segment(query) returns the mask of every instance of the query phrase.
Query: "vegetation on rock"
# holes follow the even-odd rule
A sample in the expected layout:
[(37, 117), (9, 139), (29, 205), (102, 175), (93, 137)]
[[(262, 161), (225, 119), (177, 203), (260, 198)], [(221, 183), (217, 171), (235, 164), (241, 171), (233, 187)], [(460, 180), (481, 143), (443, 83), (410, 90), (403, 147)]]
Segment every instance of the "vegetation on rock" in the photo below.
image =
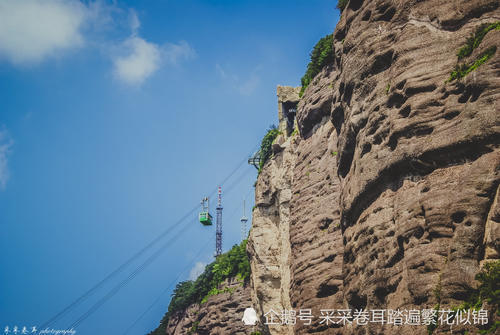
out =
[[(487, 262), (482, 271), (477, 274), (474, 278), (480, 283), (478, 287), (470, 291), (467, 300), (457, 307), (452, 307), (451, 310), (456, 313), (460, 310), (464, 310), (466, 311), (471, 309), (478, 310), (482, 308), (485, 301), (492, 307), (493, 311), (492, 316), (496, 314), (496, 315), (500, 316), (499, 305), (500, 307), (500, 262), (498, 259), (497, 261)], [(438, 284), (434, 290), (434, 294), (438, 302), (434, 309), (439, 312), (441, 305), (441, 276), (440, 274)], [(495, 333), (500, 327), (500, 321), (495, 321), (486, 329), (479, 330), (479, 334), (488, 334)], [(427, 328), (428, 335), (432, 334), (437, 327), (437, 315), (436, 318), (436, 324), (430, 324)]]
[(475, 49), (478, 48), (487, 33), (492, 30), (500, 30), (500, 22), (495, 22), (497, 23), (485, 24), (480, 25), (476, 30), (467, 40), (465, 45), (457, 51), (457, 63), (448, 80), (446, 81), (450, 82), (454, 80), (458, 80), (464, 77), (468, 74), (473, 71), (486, 62), (496, 53), (497, 48), (496, 46), (492, 46), (480, 54), (478, 58), (473, 62), (468, 64), (466, 63), (458, 63), (463, 59), (470, 56)]
[(276, 126), (272, 125), (268, 130), (261, 143), (260, 153), (259, 172), (260, 172), (267, 160), (271, 157), (272, 153), (272, 146), (273, 142), (280, 133)]
[(311, 82), (314, 78), (327, 64), (331, 64), (334, 60), (333, 43), (333, 33), (320, 39), (314, 47), (310, 55), (310, 61), (307, 67), (305, 75), (301, 79), (302, 87), (299, 95), (301, 98), (306, 88)]
[(158, 328), (151, 332), (149, 335), (154, 335), (165, 334), (170, 317), (176, 312), (184, 310), (191, 305), (197, 303), (205, 303), (208, 297), (216, 294), (228, 292), (232, 293), (232, 289), (220, 289), (219, 286), (226, 279), (235, 277), (245, 283), (249, 280), (250, 272), (250, 266), (246, 250), (246, 239), (239, 245), (234, 245), (231, 250), (217, 257), (215, 261), (205, 267), (204, 271), (195, 281), (189, 280), (178, 283), (173, 293), (167, 312), (162, 319)]
[(469, 64), (457, 64), (454, 70), (452, 71), (448, 80), (450, 82), (454, 80), (463, 78), (469, 73), (473, 71), (490, 59), (496, 52), (497, 48), (496, 46), (492, 46), (482, 53), (473, 63)]
[(347, 5), (349, 1), (350, 0), (338, 0), (337, 4), (337, 8), (341, 11), (343, 11)]
[(457, 54), (458, 60), (460, 60), (471, 55), (473, 51), (479, 46), (483, 39), (486, 34), (493, 29), (500, 30), (500, 22), (489, 24), (483, 24), (478, 27), (473, 35), (468, 38), (466, 42), (466, 45), (459, 49)]
[[(480, 283), (478, 287), (470, 292), (467, 300), (457, 307), (453, 307), (450, 309), (456, 313), (460, 310), (467, 310), (471, 309), (478, 310), (483, 307), (483, 303), (486, 302), (492, 307), (493, 312), (491, 316), (492, 318), (495, 314), (500, 316), (499, 305), (500, 307), (500, 260), (486, 263), (482, 271), (477, 274), (474, 278)], [(489, 328), (480, 330), (479, 333), (484, 334), (488, 334), (495, 333), (500, 327), (500, 321), (496, 321), (489, 325)]]

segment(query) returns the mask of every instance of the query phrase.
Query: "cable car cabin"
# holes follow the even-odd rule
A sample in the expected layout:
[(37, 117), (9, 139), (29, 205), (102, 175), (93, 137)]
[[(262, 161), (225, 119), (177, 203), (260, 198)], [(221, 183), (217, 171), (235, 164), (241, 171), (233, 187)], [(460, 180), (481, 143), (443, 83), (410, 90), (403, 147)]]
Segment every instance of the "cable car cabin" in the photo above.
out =
[(203, 212), (199, 213), (199, 219), (200, 223), (206, 226), (212, 225), (212, 217), (209, 212)]

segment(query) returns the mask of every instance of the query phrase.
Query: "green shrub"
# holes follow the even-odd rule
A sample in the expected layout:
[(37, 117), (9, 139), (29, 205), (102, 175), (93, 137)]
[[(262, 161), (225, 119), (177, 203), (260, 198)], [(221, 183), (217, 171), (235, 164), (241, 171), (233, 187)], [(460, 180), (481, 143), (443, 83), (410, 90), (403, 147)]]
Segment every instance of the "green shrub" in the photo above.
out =
[(483, 24), (479, 26), (476, 30), (474, 34), (469, 37), (466, 42), (466, 45), (459, 49), (457, 53), (458, 60), (460, 60), (471, 55), (473, 51), (479, 46), (483, 39), (486, 34), (493, 29), (500, 30), (500, 22), (489, 24)]
[(497, 307), (497, 309), (500, 304), (500, 261), (496, 261), (492, 262), (487, 262), (484, 267), (483, 271), (482, 271), (476, 275), (475, 279), (480, 282), (478, 289), (479, 293), (479, 297), (483, 300), (487, 301), (488, 303)]
[(259, 172), (259, 174), (264, 165), (271, 156), (272, 154), (272, 144), (273, 142), (280, 133), (278, 129), (277, 129), (275, 125), (272, 125), (268, 130), (261, 143), (260, 153)]
[(337, 8), (342, 12), (345, 8), (347, 5), (349, 1), (350, 0), (338, 0), (337, 4)]
[(482, 53), (474, 63), (468, 65), (466, 64), (457, 64), (454, 70), (452, 71), (448, 80), (450, 82), (454, 80), (463, 78), (468, 74), (476, 69), (481, 65), (488, 61), (496, 52), (497, 48), (496, 46), (492, 46)]
[(192, 326), (188, 332), (188, 334), (192, 334), (196, 333), (198, 329), (199, 321), (195, 321)]
[(449, 79), (445, 82), (450, 82), (454, 80), (458, 80), (464, 77), (468, 74), (473, 71), (486, 62), (494, 55), (497, 49), (497, 46), (492, 46), (479, 55), (479, 57), (473, 62), (468, 64), (464, 63), (459, 63), (461, 60), (471, 55), (474, 50), (479, 46), (487, 33), (492, 30), (500, 30), (500, 20), (499, 22), (488, 24), (481, 24), (476, 30), (467, 40), (465, 45), (457, 51), (457, 63), (451, 73)]
[(310, 61), (307, 67), (306, 73), (301, 79), (302, 88), (299, 94), (300, 98), (302, 96), (306, 88), (311, 82), (318, 73), (327, 65), (333, 63), (334, 59), (333, 44), (333, 33), (320, 39), (314, 47), (310, 55)]
[[(473, 289), (469, 292), (468, 297), (462, 304), (457, 307), (452, 307), (451, 310), (455, 312), (459, 310), (466, 310), (473, 309), (477, 310), (481, 309), (484, 301), (488, 302), (493, 307), (494, 311), (491, 315), (495, 314), (499, 315), (500, 295), (500, 260), (492, 261), (486, 263), (482, 271), (477, 274), (474, 278), (481, 284), (475, 289)], [(500, 321), (495, 321), (488, 329), (484, 329), (479, 331), (480, 334), (490, 334), (495, 333), (498, 328), (500, 328)]]
[(172, 297), (166, 313), (160, 322), (160, 326), (148, 335), (154, 335), (165, 334), (169, 319), (175, 312), (184, 310), (189, 306), (195, 303), (205, 303), (209, 296), (221, 293), (231, 293), (235, 290), (230, 288), (219, 289), (219, 285), (225, 280), (229, 278), (235, 277), (244, 282), (248, 282), (250, 275), (250, 266), (248, 257), (246, 253), (246, 239), (239, 245), (234, 245), (231, 250), (217, 257), (215, 261), (205, 267), (204, 272), (194, 281), (189, 280), (178, 283), (172, 294)]

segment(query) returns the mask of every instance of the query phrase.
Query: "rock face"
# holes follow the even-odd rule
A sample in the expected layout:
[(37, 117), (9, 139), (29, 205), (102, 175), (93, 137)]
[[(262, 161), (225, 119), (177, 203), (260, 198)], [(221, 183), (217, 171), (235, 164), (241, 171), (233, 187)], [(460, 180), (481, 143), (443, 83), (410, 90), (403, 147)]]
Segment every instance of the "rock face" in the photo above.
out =
[[(278, 312), (285, 309), (290, 310), (290, 236), (289, 232), (290, 222), (290, 201), (292, 197), (292, 170), (295, 162), (294, 144), (291, 137), (285, 141), (285, 136), (281, 135), (274, 142), (283, 144), (272, 146), (277, 154), (274, 159), (270, 160), (259, 176), (255, 191), (256, 197), (249, 240), (247, 248), (249, 254), (251, 271), (252, 303), (263, 323), (264, 319), (263, 315), (271, 310)], [(292, 334), (292, 326), (270, 326), (272, 334)]]
[[(317, 75), (298, 104), (296, 118), (299, 134), (283, 134), (273, 147), (274, 156), (264, 167), (258, 178), (256, 189), (256, 204), (248, 247), (252, 269), (252, 300), (261, 316), (270, 309), (313, 309), (313, 315), (320, 316), (319, 309), (432, 309), (437, 304), (445, 308), (459, 305), (476, 284), (474, 277), (485, 260), (500, 258), (500, 207), (499, 203), (500, 155), (500, 30), (493, 30), (487, 33), (478, 48), (462, 61), (470, 65), (490, 47), (498, 47), (493, 57), (460, 80), (447, 81), (457, 62), (457, 52), (480, 24), (500, 22), (499, 0), (416, 1), (377, 0), (373, 1), (350, 0), (334, 32), (335, 62)], [(399, 326), (377, 325), (328, 327), (314, 320), (310, 326), (298, 321), (296, 325), (268, 327), (269, 334), (427, 334), (426, 326)], [(439, 327), (433, 333), (449, 332), (449, 327)]]
[(233, 293), (223, 293), (209, 297), (207, 302), (201, 305), (197, 304), (189, 306), (186, 310), (173, 315), (169, 320), (166, 334), (173, 335), (197, 334), (201, 335), (218, 334), (232, 334), (239, 335), (248, 334), (252, 327), (250, 326), (245, 326), (241, 320), (245, 309), (251, 306), (250, 293), (250, 286), (241, 286), (240, 282), (234, 280), (228, 281), (220, 288), (226, 287), (234, 289)]

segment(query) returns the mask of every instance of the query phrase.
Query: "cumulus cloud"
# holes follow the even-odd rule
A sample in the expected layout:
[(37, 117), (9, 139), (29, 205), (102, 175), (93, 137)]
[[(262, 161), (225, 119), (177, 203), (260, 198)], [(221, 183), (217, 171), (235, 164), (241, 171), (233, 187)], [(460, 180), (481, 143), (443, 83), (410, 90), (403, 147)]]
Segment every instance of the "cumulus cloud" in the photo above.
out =
[(0, 190), (4, 190), (7, 182), (9, 178), (8, 163), (8, 154), (10, 153), (13, 142), (8, 133), (4, 127), (0, 129)]
[(114, 61), (115, 75), (121, 80), (128, 84), (135, 85), (140, 85), (159, 68), (161, 57), (161, 53), (157, 44), (150, 43), (139, 37), (133, 36), (125, 41), (122, 47), (126, 50), (126, 55), (115, 58)]
[[(196, 54), (193, 48), (186, 42), (158, 44), (152, 42), (139, 35), (141, 23), (135, 10), (131, 9), (125, 11), (119, 8), (115, 2), (109, 4), (103, 0), (0, 0), (0, 60), (6, 60), (15, 65), (37, 64), (49, 58), (62, 55), (69, 50), (76, 49), (85, 45), (92, 45), (106, 52), (112, 50), (110, 54), (115, 76), (126, 84), (135, 85), (140, 85), (163, 65), (178, 65), (181, 61), (194, 58)], [(128, 37), (120, 43), (101, 32), (116, 28), (123, 29), (123, 12), (128, 13), (128, 22), (125, 26), (130, 32)]]
[(89, 8), (75, 0), (0, 0), (0, 56), (15, 64), (37, 63), (51, 56), (59, 54), (63, 51), (81, 46), (84, 40), (81, 30), (83, 24), (91, 15)]
[(191, 269), (189, 277), (189, 280), (196, 280), (200, 274), (202, 274), (205, 269), (206, 264), (202, 262), (197, 262), (193, 268)]
[(149, 42), (139, 36), (138, 31), (141, 25), (139, 20), (135, 11), (130, 10), (130, 22), (131, 36), (127, 39), (118, 47), (118, 51), (113, 58), (115, 76), (126, 84), (139, 86), (165, 63), (172, 65), (177, 65), (180, 61), (194, 58), (196, 54), (194, 50), (186, 41), (182, 41), (177, 44), (173, 43), (167, 43), (162, 46), (153, 42)]

